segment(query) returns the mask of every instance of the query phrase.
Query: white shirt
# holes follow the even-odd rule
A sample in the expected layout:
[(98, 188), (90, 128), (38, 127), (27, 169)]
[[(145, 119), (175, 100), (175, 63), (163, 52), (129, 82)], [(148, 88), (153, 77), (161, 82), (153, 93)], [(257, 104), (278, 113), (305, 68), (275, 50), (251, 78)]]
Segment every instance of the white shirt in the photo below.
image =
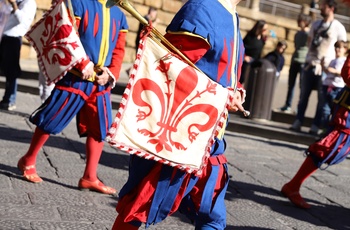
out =
[[(345, 83), (343, 79), (340, 75), (338, 75), (331, 73), (327, 73), (327, 75), (323, 82), (323, 85), (336, 87), (339, 88), (343, 88), (345, 85)], [(346, 59), (345, 55), (344, 57), (340, 57), (332, 60), (329, 65), (329, 67), (332, 67), (339, 71), (341, 71), (342, 68), (346, 60)]]
[(335, 52), (334, 45), (338, 40), (347, 41), (347, 35), (345, 27), (337, 20), (335, 18), (330, 25), (330, 23), (324, 23), (323, 20), (318, 20), (313, 23), (309, 33), (310, 41), (312, 40), (317, 30), (325, 30), (329, 27), (328, 31), (326, 33), (328, 37), (321, 40), (320, 45), (316, 48), (313, 47), (310, 42), (309, 46), (309, 50), (306, 58), (306, 62), (309, 63), (315, 62), (320, 64), (320, 61), (324, 56), (325, 60), (325, 66), (328, 66), (331, 60), (335, 59)]
[[(25, 34), (29, 29), (34, 19), (36, 13), (37, 5), (35, 1), (36, 0), (24, 0), (22, 1), (16, 1), (20, 3), (18, 3), (18, 9), (13, 13), (11, 13), (8, 19), (4, 28), (3, 35), (5, 35), (13, 37), (20, 37), (25, 35)], [(12, 12), (12, 6), (8, 6), (10, 7)]]

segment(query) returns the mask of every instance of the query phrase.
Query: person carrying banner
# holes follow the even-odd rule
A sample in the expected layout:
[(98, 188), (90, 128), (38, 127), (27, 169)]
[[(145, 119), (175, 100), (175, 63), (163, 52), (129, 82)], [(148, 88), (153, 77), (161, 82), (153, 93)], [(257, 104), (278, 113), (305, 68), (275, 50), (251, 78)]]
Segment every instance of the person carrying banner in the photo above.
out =
[[(119, 194), (119, 200), (116, 208), (118, 215), (113, 226), (113, 230), (138, 229), (143, 222), (147, 226), (160, 222), (177, 210), (184, 214), (195, 223), (197, 229), (224, 229), (226, 225), (226, 211), (224, 201), (229, 179), (227, 168), (227, 161), (224, 154), (226, 146), (223, 136), (217, 136), (211, 150), (211, 155), (201, 175), (197, 176), (159, 162), (142, 158), (135, 155), (130, 155), (129, 172), (129, 177)], [(244, 53), (244, 47), (239, 28), (238, 16), (235, 9), (240, 0), (189, 0), (182, 7), (168, 26), (165, 37), (209, 77), (225, 87), (231, 87), (234, 91), (234, 99), (230, 106), (232, 111), (243, 110), (242, 104), (246, 93), (239, 83), (240, 71)]]
[(34, 19), (37, 7), (35, 0), (5, 0), (9, 5), (0, 4), (2, 8), (0, 13), (3, 13), (8, 6), (11, 12), (10, 16), (6, 16), (6, 20), (0, 16), (5, 25), (0, 25), (2, 32), (2, 36), (0, 40), (0, 68), (5, 76), (6, 78), (5, 92), (1, 101), (0, 102), (0, 109), (8, 110), (10, 111), (16, 109), (17, 78), (21, 76), (20, 59), (20, 54), (22, 43), (22, 38), (29, 28)]
[[(112, 120), (112, 114), (110, 92), (119, 75), (125, 51), (125, 39), (128, 27), (125, 15), (118, 7), (106, 8), (105, 2), (96, 0), (88, 1), (71, 0), (71, 4), (80, 39), (88, 58), (77, 64), (60, 80), (56, 84), (49, 98), (36, 110), (30, 115), (30, 121), (37, 126), (27, 152), (18, 162), (18, 167), (23, 174), (25, 180), (36, 183), (42, 182), (36, 171), (36, 159), (39, 151), (51, 135), (61, 132), (76, 115), (78, 132), (81, 137), (86, 137), (86, 165), (84, 173), (78, 184), (78, 188), (92, 190), (106, 194), (115, 194), (116, 190), (103, 184), (97, 176), (97, 169), (104, 143), (104, 139)], [(62, 0), (56, 3), (61, 4)]]

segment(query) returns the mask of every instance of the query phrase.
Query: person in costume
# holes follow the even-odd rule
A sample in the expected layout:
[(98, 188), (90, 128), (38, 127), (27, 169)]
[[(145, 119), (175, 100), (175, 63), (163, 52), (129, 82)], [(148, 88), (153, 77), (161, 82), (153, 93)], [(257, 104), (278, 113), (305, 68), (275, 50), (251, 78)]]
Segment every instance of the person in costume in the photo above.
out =
[(303, 182), (309, 177), (318, 169), (325, 169), (324, 165), (331, 166), (342, 162), (350, 152), (350, 106), (350, 55), (349, 53), (342, 69), (341, 75), (346, 85), (334, 100), (334, 104), (332, 117), (325, 137), (309, 146), (307, 150), (307, 157), (297, 172), (291, 180), (282, 187), (281, 192), (285, 196), (295, 205), (300, 208), (307, 209), (311, 207), (311, 205), (307, 203), (299, 193), (300, 188)]
[(36, 171), (35, 165), (38, 152), (52, 134), (60, 133), (74, 117), (76, 117), (78, 132), (81, 137), (86, 137), (86, 165), (84, 173), (78, 184), (78, 188), (92, 190), (106, 194), (115, 194), (116, 190), (103, 184), (97, 176), (97, 168), (102, 151), (105, 137), (112, 120), (112, 114), (110, 94), (111, 90), (119, 76), (120, 71), (125, 51), (125, 39), (128, 27), (125, 15), (118, 7), (106, 8), (105, 1), (97, 0), (85, 1), (71, 0), (72, 7), (79, 36), (88, 58), (77, 65), (55, 84), (55, 87), (50, 96), (38, 109), (31, 114), (30, 121), (37, 126), (27, 152), (18, 162), (18, 167), (23, 174), (25, 180), (36, 183), (42, 182)]
[[(129, 177), (119, 194), (119, 200), (116, 208), (118, 215), (113, 226), (112, 230), (128, 230), (137, 229), (144, 223), (146, 227), (160, 222), (176, 211), (180, 211), (195, 223), (196, 229), (224, 229), (226, 225), (226, 211), (224, 199), (229, 179), (227, 168), (227, 161), (225, 156), (226, 142), (222, 136), (217, 136), (213, 145), (208, 163), (199, 177), (176, 168), (154, 161), (131, 155), (129, 165)], [(194, 63), (200, 69), (213, 80), (226, 87), (234, 89), (234, 100), (230, 106), (232, 111), (243, 110), (242, 104), (246, 93), (239, 83), (240, 72), (244, 54), (244, 47), (239, 28), (239, 19), (235, 9), (240, 0), (189, 0), (181, 8), (167, 28), (165, 37)]]

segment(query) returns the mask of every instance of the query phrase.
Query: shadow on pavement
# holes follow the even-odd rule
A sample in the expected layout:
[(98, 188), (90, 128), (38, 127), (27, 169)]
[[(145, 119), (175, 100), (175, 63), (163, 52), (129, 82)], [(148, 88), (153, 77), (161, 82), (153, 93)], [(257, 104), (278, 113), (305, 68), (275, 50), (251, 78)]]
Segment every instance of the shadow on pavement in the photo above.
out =
[[(66, 149), (66, 150), (80, 155), (82, 159), (85, 159), (85, 144), (86, 143), (69, 139), (59, 134), (60, 135), (51, 135), (47, 142), (45, 143), (44, 148), (49, 147), (61, 149)], [(11, 142), (19, 142), (22, 144), (30, 144), (32, 138), (33, 132), (26, 130), (21, 130), (21, 127), (16, 128), (8, 127), (4, 124), (0, 124), (0, 139), (4, 141)], [(99, 164), (104, 165), (111, 168), (127, 170), (128, 166), (129, 155), (120, 151), (110, 148), (113, 151), (109, 152), (104, 150), (101, 157)], [(23, 149), (19, 151), (23, 151)]]
[[(295, 143), (292, 143), (281, 141), (271, 139), (267, 139), (256, 136), (249, 135), (251, 136), (246, 136), (243, 138), (247, 139), (260, 142), (267, 143), (272, 146), (277, 147), (284, 147), (292, 149), (294, 149), (297, 151), (303, 151), (306, 149), (305, 145), (301, 145), (297, 147), (296, 147)], [(225, 133), (225, 136), (229, 136), (233, 137), (240, 136), (239, 133), (233, 132), (229, 132)]]
[[(20, 173), (20, 172), (17, 167), (10, 166), (6, 165), (0, 163), (0, 174), (2, 174), (10, 178), (14, 178), (25, 181), (25, 180)], [(49, 178), (41, 176), (41, 177), (45, 182), (45, 183), (49, 182), (50, 183), (55, 184), (71, 189), (78, 190), (77, 186), (73, 186), (56, 181), (58, 180), (53, 180)], [(28, 183), (30, 183), (29, 181)]]
[[(300, 209), (296, 207), (285, 198), (281, 194), (280, 192), (272, 188), (254, 184), (230, 180), (229, 187), (226, 197), (227, 200), (246, 199), (268, 207), (275, 212), (276, 212), (294, 219), (307, 222), (316, 226), (322, 226), (334, 229), (350, 229), (350, 222), (348, 218), (350, 215), (350, 209), (335, 205), (321, 203), (317, 200), (311, 199), (304, 199), (313, 206), (311, 209), (307, 210)], [(284, 200), (281, 201), (282, 196)]]

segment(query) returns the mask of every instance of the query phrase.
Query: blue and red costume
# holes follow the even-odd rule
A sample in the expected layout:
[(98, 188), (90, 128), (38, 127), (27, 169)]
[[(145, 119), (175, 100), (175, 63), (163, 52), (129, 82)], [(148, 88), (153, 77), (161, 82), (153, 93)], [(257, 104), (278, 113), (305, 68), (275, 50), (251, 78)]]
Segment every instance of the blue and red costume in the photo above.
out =
[[(229, 178), (227, 170), (226, 158), (224, 154), (226, 144), (224, 139), (217, 138), (212, 149), (208, 165), (201, 176), (195, 176), (180, 170), (157, 162), (144, 159), (134, 155), (130, 155), (129, 176), (128, 180), (121, 190), (119, 195), (120, 199), (116, 208), (119, 214), (112, 229), (133, 229), (131, 225), (138, 227), (143, 223), (147, 226), (158, 223), (173, 213), (178, 210), (196, 223), (196, 228), (219, 229), (224, 229), (226, 225), (226, 212), (224, 200)], [(208, 76), (225, 87), (240, 88), (239, 82), (240, 70), (243, 58), (244, 49), (238, 23), (238, 16), (225, 1), (201, 0), (189, 0), (180, 10), (167, 28), (166, 38), (192, 61)]]
[(332, 116), (326, 135), (320, 140), (310, 145), (306, 152), (307, 156), (305, 160), (297, 172), (291, 180), (283, 186), (281, 192), (285, 196), (295, 205), (300, 208), (307, 209), (311, 207), (311, 205), (307, 203), (299, 193), (300, 188), (303, 182), (315, 172), (318, 168), (323, 169), (327, 168), (329, 166), (337, 164), (341, 162), (350, 154), (350, 113), (349, 115), (350, 108), (350, 53), (342, 68), (341, 75), (346, 85), (338, 95), (335, 100)]
[(61, 132), (76, 115), (78, 123), (78, 131), (81, 136), (85, 136), (88, 132), (98, 140), (104, 140), (108, 129), (112, 121), (112, 113), (110, 97), (110, 93), (112, 84), (100, 85), (93, 81), (82, 80), (79, 75), (87, 66), (93, 64), (96, 68), (105, 66), (109, 68), (109, 72), (114, 80), (118, 79), (124, 55), (124, 50), (125, 38), (128, 27), (125, 15), (121, 11), (118, 7), (106, 8), (105, 4), (97, 0), (91, 1), (80, 1), (72, 0), (72, 6), (76, 20), (79, 36), (88, 58), (79, 64), (62, 79), (58, 81), (48, 100), (31, 115), (30, 121), (47, 133), (54, 134)]
[(310, 145), (308, 151), (309, 155), (313, 158), (318, 167), (322, 167), (323, 164), (332, 165), (337, 164), (343, 161), (350, 152), (350, 117), (349, 113), (350, 107), (350, 55), (348, 55), (347, 59), (343, 66), (341, 73), (343, 79), (346, 85), (338, 95), (335, 99), (335, 105), (333, 109), (333, 114), (327, 131), (327, 135), (321, 140)]
[[(83, 176), (78, 183), (78, 188), (92, 190), (106, 194), (115, 194), (116, 190), (103, 184), (97, 177), (97, 168), (102, 151), (105, 137), (112, 122), (112, 113), (110, 97), (111, 88), (119, 76), (124, 55), (125, 39), (128, 27), (126, 17), (118, 7), (107, 8), (103, 0), (71, 0), (73, 12), (81, 41), (87, 55), (86, 59), (77, 65), (60, 80), (56, 84), (50, 96), (30, 117), (30, 121), (37, 126), (27, 153), (18, 161), (18, 167), (27, 181), (39, 183), (43, 180), (37, 175), (35, 166), (38, 153), (51, 134), (59, 133), (66, 127), (73, 118), (77, 118), (78, 132), (80, 136), (86, 136), (86, 165)], [(94, 79), (82, 80), (93, 75), (93, 68), (96, 72)]]

